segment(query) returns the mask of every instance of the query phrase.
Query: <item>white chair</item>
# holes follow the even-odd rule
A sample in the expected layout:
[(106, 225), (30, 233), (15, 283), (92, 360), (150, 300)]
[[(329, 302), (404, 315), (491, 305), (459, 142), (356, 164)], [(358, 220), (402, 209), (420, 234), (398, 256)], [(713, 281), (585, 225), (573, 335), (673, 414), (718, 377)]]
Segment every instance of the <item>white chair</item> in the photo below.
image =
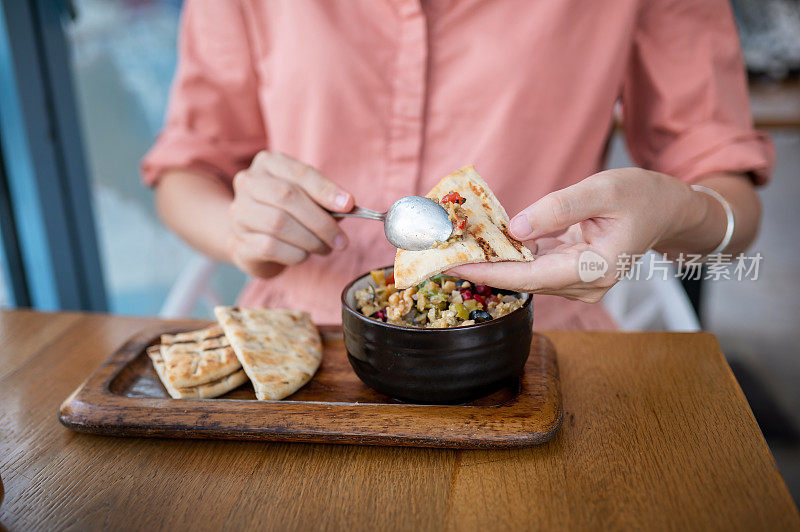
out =
[(202, 255), (196, 254), (190, 260), (181, 272), (169, 292), (158, 315), (163, 318), (185, 318), (190, 317), (197, 304), (202, 301), (207, 303), (211, 307), (222, 304), (222, 300), (216, 292), (212, 289), (210, 280), (217, 267), (217, 263), (211, 259)]
[(699, 321), (683, 288), (675, 275), (676, 269), (673, 264), (669, 264), (666, 279), (661, 275), (646, 279), (654, 260), (661, 260), (659, 255), (650, 250), (640, 261), (639, 270), (642, 274), (632, 279), (624, 278), (613, 287), (603, 299), (603, 304), (623, 330), (646, 330), (697, 331), (701, 329)]

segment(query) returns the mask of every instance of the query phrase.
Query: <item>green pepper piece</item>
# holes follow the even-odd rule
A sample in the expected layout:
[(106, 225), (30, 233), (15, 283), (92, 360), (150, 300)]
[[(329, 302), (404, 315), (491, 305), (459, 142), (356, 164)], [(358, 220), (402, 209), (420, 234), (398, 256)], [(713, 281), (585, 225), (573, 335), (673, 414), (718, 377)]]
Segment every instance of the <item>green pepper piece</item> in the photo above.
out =
[(472, 299), (464, 300), (464, 304), (467, 310), (470, 311), (475, 310), (479, 308), (479, 304), (476, 300)]
[(455, 303), (450, 306), (451, 310), (454, 310), (459, 319), (464, 320), (469, 319), (469, 312), (464, 304), (459, 303)]
[(427, 296), (430, 301), (434, 303), (437, 303), (448, 300), (448, 296), (440, 292), (436, 292), (431, 294)]

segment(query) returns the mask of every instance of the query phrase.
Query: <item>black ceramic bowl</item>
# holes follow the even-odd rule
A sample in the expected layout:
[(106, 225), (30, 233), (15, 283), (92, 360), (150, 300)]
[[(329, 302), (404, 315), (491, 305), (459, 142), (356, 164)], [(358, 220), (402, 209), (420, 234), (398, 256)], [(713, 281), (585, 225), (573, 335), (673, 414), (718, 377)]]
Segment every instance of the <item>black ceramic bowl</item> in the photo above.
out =
[[(529, 354), (532, 337), (532, 298), (527, 294), (520, 294), (526, 300), (522, 307), (505, 316), (475, 325), (445, 329), (426, 329), (396, 326), (366, 317), (356, 309), (355, 292), (369, 285), (370, 277), (368, 273), (350, 283), (342, 292), (342, 319), (345, 344), (349, 362), (360, 379), (370, 387), (384, 394), (407, 402), (434, 404), (460, 404), (493, 393), (521, 374)], [(384, 268), (388, 275), (392, 268)]]

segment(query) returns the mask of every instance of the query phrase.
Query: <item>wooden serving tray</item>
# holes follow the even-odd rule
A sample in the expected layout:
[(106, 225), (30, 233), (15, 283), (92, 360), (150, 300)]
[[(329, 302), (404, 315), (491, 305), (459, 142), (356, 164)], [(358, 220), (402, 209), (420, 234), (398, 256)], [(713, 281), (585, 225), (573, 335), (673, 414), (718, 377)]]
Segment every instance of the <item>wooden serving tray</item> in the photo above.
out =
[(455, 406), (405, 404), (373, 391), (360, 381), (349, 366), (340, 326), (320, 326), (324, 349), (323, 363), (312, 381), (287, 399), (280, 401), (257, 401), (249, 383), (217, 399), (171, 399), (161, 384), (145, 352), (147, 347), (158, 342), (160, 334), (193, 329), (167, 324), (138, 333), (118, 350), (62, 404), (59, 418), (62, 424), (75, 431), (116, 436), (226, 439), (457, 448), (487, 448), (525, 446), (547, 442), (559, 430), (563, 416), (557, 365), (553, 344), (545, 337), (535, 332), (524, 376), (494, 394), (468, 404)]

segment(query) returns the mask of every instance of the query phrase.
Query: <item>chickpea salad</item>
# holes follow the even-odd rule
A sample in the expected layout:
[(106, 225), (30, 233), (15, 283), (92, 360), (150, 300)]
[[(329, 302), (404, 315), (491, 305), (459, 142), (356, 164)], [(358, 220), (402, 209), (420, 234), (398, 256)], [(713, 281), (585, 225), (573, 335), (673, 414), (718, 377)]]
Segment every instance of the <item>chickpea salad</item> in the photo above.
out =
[(409, 327), (424, 328), (448, 328), (471, 325), (484, 322), (504, 316), (522, 307), (524, 300), (515, 295), (505, 294), (496, 289), (483, 285), (476, 285), (464, 280), (442, 274), (434, 276), (420, 284), (401, 291), (395, 289), (393, 275), (386, 276), (384, 270), (374, 270), (370, 272), (372, 284), (355, 292), (356, 307), (363, 315), (390, 324)]

